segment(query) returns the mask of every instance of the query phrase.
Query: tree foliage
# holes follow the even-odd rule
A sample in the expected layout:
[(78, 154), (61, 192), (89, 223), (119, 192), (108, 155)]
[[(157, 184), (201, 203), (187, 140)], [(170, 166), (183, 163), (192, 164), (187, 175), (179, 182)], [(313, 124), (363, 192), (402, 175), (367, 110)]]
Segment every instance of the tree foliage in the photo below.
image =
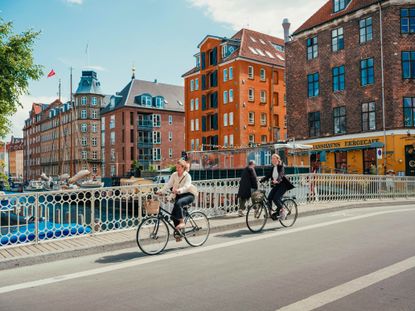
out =
[(13, 34), (13, 22), (5, 22), (0, 19), (0, 137), (4, 137), (8, 132), (10, 128), (10, 118), (17, 110), (17, 108), (22, 106), (19, 100), (20, 96), (28, 93), (29, 79), (38, 80), (43, 74), (41, 66), (34, 64), (33, 53), (33, 46), (40, 33), (32, 30), (26, 31), (20, 34)]

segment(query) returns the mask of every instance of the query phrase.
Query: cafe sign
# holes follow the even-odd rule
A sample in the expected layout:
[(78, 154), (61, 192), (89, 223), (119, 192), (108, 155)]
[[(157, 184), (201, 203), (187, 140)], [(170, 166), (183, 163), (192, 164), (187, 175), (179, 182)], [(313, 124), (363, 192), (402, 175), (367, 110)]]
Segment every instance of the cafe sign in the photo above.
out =
[(349, 140), (332, 143), (317, 144), (313, 145), (313, 149), (328, 149), (347, 148), (359, 146), (369, 146), (373, 143), (379, 142), (379, 139), (375, 138), (373, 139), (361, 139)]

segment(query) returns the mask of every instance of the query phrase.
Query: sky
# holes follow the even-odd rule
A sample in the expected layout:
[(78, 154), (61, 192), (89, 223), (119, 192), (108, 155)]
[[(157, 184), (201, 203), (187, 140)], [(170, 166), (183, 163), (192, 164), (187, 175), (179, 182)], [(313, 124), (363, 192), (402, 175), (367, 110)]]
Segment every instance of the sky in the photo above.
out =
[[(61, 92), (63, 100), (68, 100), (70, 92), (70, 67), (73, 67), (73, 89), (76, 90), (82, 70), (91, 69), (96, 70), (104, 94), (113, 94), (120, 90), (130, 81), (132, 65), (136, 68), (136, 78), (151, 81), (157, 78), (158, 82), (179, 85), (183, 85), (182, 74), (194, 66), (194, 55), (197, 51), (197, 46), (207, 34), (230, 37), (242, 28), (247, 28), (283, 38), (282, 20), (287, 17), (290, 21), (292, 33), (328, 0), (143, 0), (0, 0), (0, 18), (6, 21), (12, 21), (14, 25), (14, 32), (19, 33), (31, 29), (42, 32), (34, 47), (35, 63), (42, 65), (45, 75), (40, 81), (30, 81), (28, 94), (20, 98), (22, 106), (12, 118), (12, 131), (7, 139), (12, 135), (19, 137), (23, 136), (22, 129), (33, 102), (49, 103), (57, 98), (59, 78), (62, 84)], [(55, 76), (49, 78), (45, 77), (52, 69), (56, 72)]]

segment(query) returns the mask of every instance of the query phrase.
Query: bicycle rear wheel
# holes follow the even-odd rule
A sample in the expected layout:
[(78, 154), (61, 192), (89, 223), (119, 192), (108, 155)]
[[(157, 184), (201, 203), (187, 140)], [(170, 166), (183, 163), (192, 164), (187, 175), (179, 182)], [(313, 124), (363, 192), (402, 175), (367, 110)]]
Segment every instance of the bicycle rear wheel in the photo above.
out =
[(268, 213), (265, 206), (261, 204), (256, 203), (248, 207), (246, 215), (246, 223), (249, 230), (254, 233), (259, 232), (263, 229), (267, 221), (268, 217)]
[(159, 253), (164, 250), (168, 242), (169, 236), (169, 230), (167, 225), (164, 220), (156, 217), (150, 217), (144, 219), (139, 226), (137, 230), (136, 239), (139, 248), (146, 254), (150, 255), (154, 255)]
[(184, 237), (187, 243), (192, 246), (195, 247), (203, 245), (207, 241), (210, 231), (210, 224), (209, 220), (206, 215), (202, 212), (198, 211), (193, 211), (185, 218), (185, 222)]
[(298, 211), (296, 202), (292, 199), (284, 199), (283, 202), (284, 207), (282, 207), (286, 209), (286, 215), (285, 219), (280, 218), (279, 221), (283, 227), (290, 227), (294, 224), (296, 220), (298, 215)]

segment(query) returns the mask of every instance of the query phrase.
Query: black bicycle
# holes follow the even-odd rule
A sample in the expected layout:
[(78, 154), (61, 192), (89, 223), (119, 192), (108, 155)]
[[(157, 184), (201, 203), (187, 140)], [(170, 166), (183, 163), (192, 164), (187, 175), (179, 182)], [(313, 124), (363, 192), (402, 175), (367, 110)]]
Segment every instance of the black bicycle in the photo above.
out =
[(283, 208), (281, 208), (279, 215), (276, 215), (276, 211), (272, 209), (272, 206), (270, 206), (266, 197), (265, 190), (257, 190), (252, 193), (251, 200), (252, 202), (250, 206), (248, 207), (246, 215), (246, 224), (250, 231), (255, 233), (262, 231), (269, 217), (275, 220), (279, 220), (282, 226), (287, 227), (293, 226), (297, 218), (298, 214), (297, 204), (293, 198), (289, 198), (287, 197), (282, 199), (283, 204)]
[(206, 214), (200, 211), (189, 211), (190, 205), (183, 207), (184, 215), (185, 229), (177, 230), (170, 220), (172, 216), (170, 212), (160, 206), (160, 200), (148, 200), (144, 203), (148, 216), (144, 217), (137, 229), (136, 239), (138, 246), (145, 254), (152, 255), (158, 254), (164, 250), (169, 240), (170, 234), (169, 227), (172, 228), (173, 236), (176, 238), (184, 238), (189, 245), (195, 247), (203, 245), (207, 241), (210, 231), (210, 224)]

